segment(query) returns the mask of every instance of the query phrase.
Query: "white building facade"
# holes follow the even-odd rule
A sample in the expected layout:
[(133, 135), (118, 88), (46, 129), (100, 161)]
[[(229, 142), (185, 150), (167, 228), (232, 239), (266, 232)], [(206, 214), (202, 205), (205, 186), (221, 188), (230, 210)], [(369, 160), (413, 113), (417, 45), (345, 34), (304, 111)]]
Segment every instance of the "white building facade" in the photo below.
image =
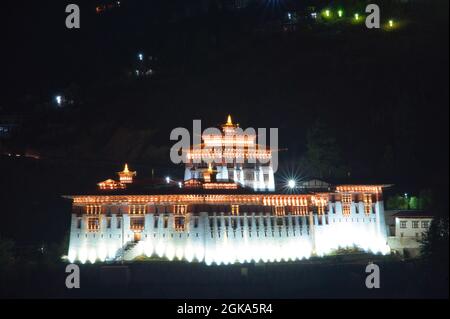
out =
[(390, 247), (394, 252), (411, 257), (415, 257), (420, 255), (421, 246), (421, 242), (425, 234), (426, 234), (430, 227), (433, 217), (430, 213), (421, 211), (408, 210), (410, 211), (400, 211), (392, 215), (394, 221), (395, 233), (388, 237), (388, 243)]
[[(386, 254), (390, 251), (387, 241), (382, 201), (379, 193), (368, 194), (336, 192), (332, 194), (308, 195), (225, 195), (218, 194), (204, 195), (154, 195), (72, 196), (74, 201), (68, 257), (70, 261), (88, 262), (130, 260), (141, 256), (203, 262), (207, 264), (227, 264), (231, 263), (287, 261), (326, 255), (340, 248), (357, 247), (369, 252)], [(359, 199), (368, 196), (374, 199), (370, 204)]]

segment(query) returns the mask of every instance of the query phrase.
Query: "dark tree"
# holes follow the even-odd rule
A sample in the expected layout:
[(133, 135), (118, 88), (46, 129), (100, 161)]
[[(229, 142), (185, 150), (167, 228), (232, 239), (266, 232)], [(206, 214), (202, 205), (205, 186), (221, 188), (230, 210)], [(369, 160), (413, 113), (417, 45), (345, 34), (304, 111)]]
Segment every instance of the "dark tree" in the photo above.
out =
[(305, 155), (302, 159), (302, 166), (308, 170), (309, 175), (321, 178), (340, 177), (345, 176), (347, 170), (344, 167), (340, 148), (333, 133), (322, 121), (316, 121), (312, 127), (307, 132), (307, 150)]

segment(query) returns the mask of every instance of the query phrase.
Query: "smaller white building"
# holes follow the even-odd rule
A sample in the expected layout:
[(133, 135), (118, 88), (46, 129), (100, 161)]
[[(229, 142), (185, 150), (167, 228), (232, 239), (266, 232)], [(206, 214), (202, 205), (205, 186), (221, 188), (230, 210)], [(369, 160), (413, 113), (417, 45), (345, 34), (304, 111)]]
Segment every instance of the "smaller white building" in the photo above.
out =
[(400, 211), (391, 215), (394, 220), (395, 233), (388, 238), (389, 244), (392, 250), (404, 255), (412, 257), (420, 255), (420, 247), (422, 238), (428, 230), (432, 221), (433, 217), (430, 213), (422, 211), (410, 210), (408, 211)]

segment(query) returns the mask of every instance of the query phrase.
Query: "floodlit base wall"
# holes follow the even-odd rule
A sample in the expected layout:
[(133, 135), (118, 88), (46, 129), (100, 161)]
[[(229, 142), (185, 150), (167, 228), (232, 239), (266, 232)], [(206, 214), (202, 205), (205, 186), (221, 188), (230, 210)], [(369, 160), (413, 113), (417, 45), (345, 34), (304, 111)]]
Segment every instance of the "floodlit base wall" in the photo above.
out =
[[(323, 215), (292, 216), (288, 215), (279, 217), (268, 214), (243, 214), (239, 216), (228, 216), (218, 213), (201, 213), (196, 216), (185, 214), (186, 222), (183, 231), (174, 229), (174, 214), (169, 214), (166, 223), (160, 215), (156, 222), (153, 214), (145, 214), (145, 228), (140, 233), (140, 240), (123, 254), (123, 260), (132, 260), (139, 256), (156, 256), (170, 259), (203, 262), (207, 264), (222, 264), (254, 262), (273, 262), (306, 259), (312, 256), (323, 256), (341, 248), (352, 248), (357, 247), (365, 251), (384, 254), (389, 253), (390, 249), (387, 243), (384, 221), (379, 218), (383, 206), (374, 206), (374, 212), (369, 215), (358, 213), (353, 209), (349, 216), (344, 217), (341, 212), (340, 203), (330, 204), (329, 214)], [(122, 259), (122, 254), (118, 258), (120, 250), (136, 240), (135, 233), (130, 227), (130, 216), (124, 213), (122, 225), (118, 227), (118, 216), (111, 215), (111, 224), (107, 227), (105, 218), (101, 217), (100, 230), (93, 232), (87, 231), (85, 225), (88, 217), (83, 215), (81, 226), (78, 221), (79, 217), (73, 213), (68, 259), (72, 262), (102, 262)], [(233, 218), (235, 223), (233, 228)]]

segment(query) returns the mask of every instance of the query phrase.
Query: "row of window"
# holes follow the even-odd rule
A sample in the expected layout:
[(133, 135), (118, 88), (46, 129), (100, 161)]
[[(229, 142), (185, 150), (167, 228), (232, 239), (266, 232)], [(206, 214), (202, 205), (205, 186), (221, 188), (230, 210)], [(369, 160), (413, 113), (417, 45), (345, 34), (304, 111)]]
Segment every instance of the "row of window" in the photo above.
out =
[[(218, 217), (209, 217), (209, 224), (210, 228), (219, 228), (223, 227), (227, 228), (230, 227), (235, 230), (237, 227), (244, 228), (246, 219), (247, 221), (248, 228), (252, 228), (253, 226), (257, 229), (259, 229), (261, 225), (265, 229), (269, 227), (281, 226), (292, 225), (293, 227), (307, 225), (305, 226), (310, 227), (311, 223), (310, 217), (282, 216), (284, 217), (258, 217), (254, 218), (250, 216), (246, 217), (224, 218), (222, 223), (222, 218)], [(130, 220), (130, 229), (132, 230), (141, 231), (145, 229), (145, 217), (132, 217)], [(87, 221), (87, 229), (90, 231), (96, 231), (100, 230), (100, 217), (89, 217)], [(183, 216), (174, 216), (174, 228), (180, 231), (184, 231), (186, 222), (186, 218)], [(317, 222), (318, 226), (329, 224), (329, 218), (327, 214), (322, 218), (318, 217)], [(164, 215), (162, 222), (162, 227), (167, 230), (169, 223), (169, 215)], [(106, 229), (112, 229), (112, 217), (106, 217)], [(199, 216), (193, 216), (193, 226), (195, 230), (199, 225)], [(156, 216), (154, 220), (153, 228), (157, 230), (160, 224), (159, 216)], [(122, 224), (122, 218), (118, 217), (117, 219), (116, 228), (121, 230)], [(82, 229), (82, 218), (78, 218), (77, 223), (77, 228)], [(428, 222), (422, 222), (422, 228), (428, 227)], [(406, 224), (402, 222), (400, 226), (402, 228), (406, 228)], [(418, 224), (413, 224), (413, 228), (418, 228)], [(353, 217), (350, 221), (354, 222)], [(358, 217), (355, 221), (359, 222)], [(341, 218), (337, 221), (341, 222)], [(334, 217), (332, 222), (335, 222)], [(369, 219), (370, 223), (373, 220)], [(345, 221), (348, 221), (346, 217)]]
[[(419, 222), (421, 227), (422, 228), (428, 228), (429, 226), (429, 221), (411, 221), (411, 227), (415, 229), (418, 228), (419, 228)], [(407, 228), (408, 225), (408, 221), (400, 221), (400, 228), (404, 229)]]
[[(280, 216), (286, 215), (287, 212), (293, 215), (305, 215), (309, 214), (309, 206), (275, 206), (274, 209), (275, 215)], [(351, 212), (352, 197), (348, 194), (342, 194), (342, 212), (344, 216), (349, 216)], [(146, 205), (130, 205), (127, 212), (132, 215), (142, 215), (147, 213)], [(85, 212), (89, 215), (100, 215), (102, 211), (101, 205), (88, 205)], [(371, 198), (364, 196), (364, 213), (369, 216), (373, 211), (373, 206)], [(174, 213), (177, 215), (183, 215), (188, 213), (187, 205), (174, 205)], [(239, 215), (240, 212), (239, 205), (231, 205), (231, 215)], [(322, 214), (326, 213), (326, 206), (317, 206), (317, 214)], [(359, 205), (355, 205), (355, 209), (356, 215), (360, 213)], [(336, 210), (334, 209), (331, 211), (336, 215)]]
[[(145, 227), (145, 217), (131, 217), (130, 220), (130, 230), (143, 230)], [(87, 221), (87, 229), (90, 231), (96, 231), (100, 230), (100, 217), (89, 217)], [(174, 225), (175, 229), (180, 230), (184, 230), (185, 226), (185, 217), (176, 216), (174, 219)], [(106, 221), (106, 228), (111, 230), (112, 226), (112, 218), (107, 216)], [(169, 216), (163, 216), (163, 228), (168, 228)], [(117, 221), (116, 228), (121, 230), (122, 224), (122, 218), (117, 217)], [(159, 216), (156, 216), (154, 220), (154, 228), (157, 229), (159, 225)], [(82, 229), (82, 218), (78, 218), (77, 223), (77, 229)], [(194, 228), (198, 228), (198, 217), (194, 217)]]

